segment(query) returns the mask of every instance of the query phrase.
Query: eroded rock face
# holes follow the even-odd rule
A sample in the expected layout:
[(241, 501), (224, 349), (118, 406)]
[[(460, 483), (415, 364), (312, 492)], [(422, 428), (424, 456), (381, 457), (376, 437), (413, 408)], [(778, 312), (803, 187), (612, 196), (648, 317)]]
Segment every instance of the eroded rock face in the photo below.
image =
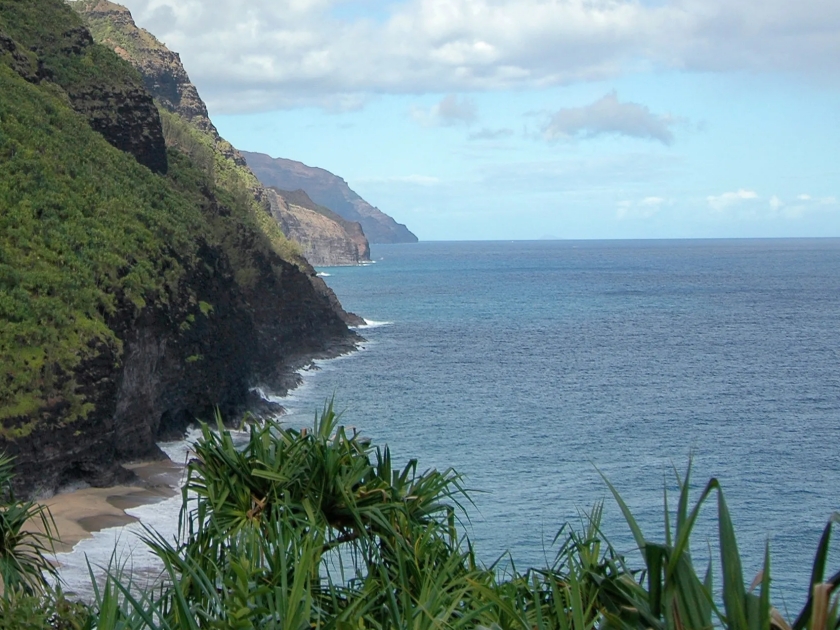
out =
[(358, 223), (348, 222), (325, 208), (320, 208), (309, 199), (303, 191), (284, 191), (276, 189), (268, 189), (268, 197), (271, 207), (272, 216), (277, 220), (285, 234), (302, 246), (304, 255), (313, 266), (325, 266), (354, 265), (369, 261), (369, 245)]
[[(349, 222), (359, 223), (365, 237), (374, 243), (389, 243), (416, 242), (417, 238), (407, 227), (373, 206), (352, 191), (344, 180), (323, 169), (310, 167), (298, 162), (281, 158), (273, 159), (263, 154), (238, 151), (219, 136), (195, 87), (190, 81), (178, 54), (171, 51), (148, 32), (137, 27), (128, 9), (107, 0), (75, 0), (72, 5), (87, 21), (97, 41), (111, 48), (140, 72), (145, 86), (164, 109), (177, 114), (198, 128), (211, 134), (215, 140), (217, 150), (240, 166), (248, 165), (265, 187), (273, 186), (287, 191), (304, 190), (315, 203), (330, 209)], [(356, 241), (355, 228), (350, 228), (349, 235)], [(317, 240), (317, 235), (311, 235), (308, 240)], [(260, 197), (261, 191), (255, 190), (256, 195)]]
[(74, 109), (86, 116), (92, 128), (104, 136), (111, 145), (134, 156), (138, 161), (156, 173), (165, 174), (168, 168), (165, 142), (157, 109), (150, 94), (141, 88), (129, 89), (122, 88), (112, 89), (106, 87), (97, 89), (69, 90), (69, 95)]
[[(196, 266), (189, 279), (190, 285), (198, 289), (197, 299), (207, 305), (204, 311), (194, 311), (188, 326), (172, 318), (171, 312), (162, 310), (145, 312), (139, 321), (126, 328), (123, 364), (119, 377), (113, 420), (117, 432), (116, 449), (120, 459), (133, 459), (152, 456), (158, 451), (154, 441), (179, 436), (196, 416), (211, 422), (216, 405), (227, 418), (235, 418), (248, 408), (250, 389), (257, 384), (279, 393), (297, 380), (292, 370), (317, 356), (332, 356), (353, 349), (356, 337), (348, 333), (340, 314), (326, 297), (313, 290), (309, 277), (294, 266), (274, 256), (259, 256), (257, 262), (262, 271), (251, 288), (244, 289), (236, 283), (222, 255), (211, 247), (201, 249), (201, 264)], [(271, 266), (283, 268), (279, 276), (271, 271)]]
[[(0, 54), (9, 55), (12, 69), (30, 83), (50, 82), (60, 86), (66, 93), (73, 108), (87, 119), (91, 127), (102, 135), (113, 146), (132, 155), (142, 164), (157, 173), (167, 173), (167, 153), (158, 111), (151, 96), (133, 76), (104, 74), (94, 83), (70, 80), (55, 66), (61, 57), (80, 57), (88, 55), (94, 42), (90, 32), (81, 25), (70, 22), (58, 40), (15, 42), (7, 33), (0, 33)], [(28, 46), (28, 50), (21, 49), (20, 43)]]
[[(107, 0), (77, 0), (71, 5), (89, 24), (97, 41), (109, 47), (138, 70), (146, 87), (164, 109), (176, 115), (211, 137), (216, 151), (240, 168), (248, 169), (243, 156), (231, 145), (220, 136), (208, 116), (207, 109), (182, 64), (178, 54), (171, 51), (148, 32), (137, 27), (128, 9)], [(299, 243), (308, 261), (315, 265), (341, 265), (356, 264), (369, 259), (369, 244), (360, 224), (346, 219), (316, 204), (301, 191), (283, 193), (285, 201), (277, 199), (275, 194), (265, 189), (249, 169), (253, 182), (251, 191), (264, 208), (274, 216), (286, 236)]]
[(220, 137), (196, 88), (191, 82), (178, 54), (170, 50), (147, 31), (137, 27), (129, 10), (108, 0), (78, 0), (72, 3), (73, 8), (86, 20), (98, 42), (112, 49), (121, 57), (130, 63), (139, 72), (145, 87), (164, 109), (181, 116), (189, 123), (213, 136), (220, 151), (239, 166), (245, 166), (244, 158), (228, 143)]
[(188, 121), (196, 120), (197, 126), (210, 126), (208, 112), (195, 87), (190, 81), (177, 53), (172, 52), (147, 32), (137, 27), (129, 10), (125, 7), (106, 0), (79, 0), (72, 4), (73, 8), (86, 19), (96, 35), (98, 26), (107, 24), (111, 26), (100, 39), (100, 43), (109, 47), (139, 70), (148, 91), (156, 96), (165, 108), (183, 115)]
[[(82, 483), (101, 487), (130, 481), (133, 475), (120, 465), (129, 460), (163, 458), (156, 441), (181, 437), (188, 425), (198, 419), (212, 422), (217, 407), (227, 419), (234, 420), (250, 408), (251, 390), (256, 385), (280, 393), (298, 383), (295, 369), (318, 357), (328, 357), (351, 351), (359, 338), (347, 330), (344, 320), (358, 324), (363, 321), (343, 311), (332, 293), (318, 290), (321, 279), (308, 275), (274, 255), (255, 255), (259, 273), (250, 289), (239, 286), (222, 251), (203, 245), (198, 259), (180, 285), (196, 291), (189, 301), (178, 302), (180, 296), (172, 296), (169, 304), (150, 305), (137, 315), (130, 304), (121, 304), (108, 322), (123, 344), (122, 354), (104, 344), (71, 375), (77, 384), (77, 391), (95, 406), (87, 416), (68, 424), (66, 410), (59, 405), (41, 410), (40, 424), (28, 437), (7, 441), (0, 437), (0, 450), (16, 458), (17, 491), (32, 496), (47, 496), (61, 488)], [(205, 310), (196, 309), (195, 300), (206, 305)]]
[(405, 225), (397, 223), (394, 219), (373, 206), (363, 199), (349, 187), (346, 181), (324, 169), (308, 166), (300, 162), (283, 158), (273, 158), (263, 153), (241, 152), (248, 165), (264, 185), (285, 190), (303, 189), (315, 203), (326, 207), (348, 220), (360, 223), (365, 235), (371, 243), (406, 243), (417, 242), (417, 238)]

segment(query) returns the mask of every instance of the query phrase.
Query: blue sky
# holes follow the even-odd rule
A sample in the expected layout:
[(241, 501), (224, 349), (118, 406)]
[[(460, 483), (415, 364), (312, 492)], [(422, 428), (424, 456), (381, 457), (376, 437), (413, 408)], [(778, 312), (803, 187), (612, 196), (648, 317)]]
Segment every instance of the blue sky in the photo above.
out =
[(179, 53), (222, 135), (239, 148), (298, 160), (340, 174), (361, 196), (407, 225), (423, 240), (478, 239), (840, 236), (840, 2), (824, 0), (739, 0), (662, 0), (654, 3), (617, 0), (408, 0), (401, 2), (322, 0), (254, 0), (247, 5), (231, 0), (128, 0), (136, 20)]

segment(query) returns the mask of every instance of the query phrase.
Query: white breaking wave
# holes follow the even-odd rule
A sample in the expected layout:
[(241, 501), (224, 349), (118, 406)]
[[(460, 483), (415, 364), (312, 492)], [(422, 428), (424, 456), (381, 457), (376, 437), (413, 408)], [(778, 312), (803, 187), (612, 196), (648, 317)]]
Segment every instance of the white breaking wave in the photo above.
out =
[[(107, 570), (119, 571), (120, 567), (141, 585), (145, 582), (152, 584), (159, 578), (164, 565), (146, 547), (141, 538), (147, 534), (144, 525), (171, 541), (176, 537), (183, 494), (176, 488), (176, 494), (157, 502), (126, 509), (124, 513), (139, 520), (123, 526), (110, 527), (92, 533), (90, 537), (80, 541), (68, 552), (56, 554), (55, 558), (60, 567), (59, 574), (67, 591), (78, 593), (82, 597), (93, 596), (90, 573), (91, 569), (101, 587)], [(159, 447), (174, 463), (185, 466), (194, 455), (192, 445), (201, 435), (200, 429), (191, 426), (183, 440), (157, 443)], [(180, 484), (185, 482), (186, 470), (184, 470)]]
[[(178, 521), (183, 499), (181, 492), (176, 490), (176, 494), (159, 502), (126, 509), (125, 513), (140, 520), (127, 525), (107, 528), (93, 533), (90, 537), (82, 540), (69, 552), (56, 554), (55, 558), (60, 566), (59, 572), (66, 591), (73, 592), (86, 599), (93, 597), (89, 565), (101, 587), (108, 567), (115, 571), (121, 566), (124, 572), (131, 574), (137, 585), (152, 584), (160, 579), (163, 564), (146, 547), (142, 540), (147, 533), (145, 526), (172, 542), (177, 535)], [(355, 352), (328, 359), (316, 360), (297, 372), (303, 377), (300, 384), (283, 398), (261, 388), (253, 388), (265, 400), (291, 406), (283, 421), (290, 426), (309, 426), (319, 410), (300, 403), (310, 395), (309, 390), (318, 379), (319, 372), (332, 370), (367, 348), (365, 343)], [(161, 450), (176, 464), (186, 465), (194, 455), (192, 446), (201, 436), (200, 429), (192, 426), (183, 440), (157, 443)], [(389, 325), (393, 322), (366, 320), (366, 324), (357, 328), (371, 328)], [(244, 438), (246, 432), (231, 431), (235, 440)], [(185, 482), (185, 473), (180, 484)]]
[(374, 328), (391, 325), (394, 323), (390, 321), (379, 321), (363, 318), (366, 324), (350, 327), (357, 330), (360, 329), (365, 329)]
[(316, 275), (319, 277), (331, 277), (331, 274), (324, 272), (318, 272)]
[(158, 445), (163, 452), (175, 463), (181, 465), (185, 465), (193, 456), (192, 446), (202, 435), (201, 430), (197, 427), (193, 426), (188, 429), (186, 434), (182, 440), (167, 442), (159, 442)]
[(126, 514), (141, 520), (124, 526), (107, 528), (92, 533), (90, 538), (82, 539), (70, 552), (56, 554), (56, 559), (60, 566), (59, 573), (66, 591), (74, 592), (83, 597), (89, 597), (93, 595), (88, 564), (101, 587), (107, 570), (118, 572), (120, 567), (141, 585), (145, 583), (154, 583), (164, 567), (159, 559), (151, 553), (141, 539), (146, 533), (143, 524), (172, 541), (177, 534), (178, 520), (183, 497), (179, 491), (173, 496), (159, 502), (126, 510)]

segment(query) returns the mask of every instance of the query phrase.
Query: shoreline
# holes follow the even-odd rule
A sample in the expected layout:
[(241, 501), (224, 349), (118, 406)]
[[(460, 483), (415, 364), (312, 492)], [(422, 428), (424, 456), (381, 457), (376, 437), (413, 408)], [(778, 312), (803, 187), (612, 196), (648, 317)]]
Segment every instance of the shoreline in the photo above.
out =
[(58, 538), (55, 544), (55, 554), (70, 552), (81, 541), (92, 537), (94, 533), (108, 528), (124, 526), (139, 520), (125, 511), (139, 506), (154, 504), (174, 496), (178, 493), (185, 467), (169, 459), (125, 464), (124, 467), (135, 473), (139, 481), (132, 485), (120, 485), (105, 487), (86, 487), (60, 493), (39, 502), (49, 508)]
[[(120, 464), (137, 476), (135, 483), (100, 487), (89, 486), (63, 491), (38, 502), (50, 509), (58, 539), (54, 546), (55, 554), (71, 553), (80, 542), (93, 537), (95, 533), (106, 529), (126, 526), (141, 520), (126, 511), (140, 506), (156, 504), (178, 494), (182, 485), (186, 461), (175, 462), (164, 447), (165, 459), (145, 460)], [(284, 399), (304, 383), (304, 373), (317, 368), (317, 362), (335, 360), (352, 355), (362, 349), (366, 339), (357, 333), (357, 328), (374, 327), (383, 323), (377, 322), (371, 324), (364, 320), (366, 324), (349, 328), (354, 335), (350, 344), (342, 343), (336, 344), (327, 350), (291, 359), (286, 367), (286, 374), (282, 383), (275, 383), (277, 393), (267, 398), (260, 394), (261, 404), (281, 407), (280, 415), (285, 415), (285, 409), (276, 401)], [(177, 442), (188, 439), (189, 435), (183, 435)], [(254, 400), (251, 405), (260, 406)]]

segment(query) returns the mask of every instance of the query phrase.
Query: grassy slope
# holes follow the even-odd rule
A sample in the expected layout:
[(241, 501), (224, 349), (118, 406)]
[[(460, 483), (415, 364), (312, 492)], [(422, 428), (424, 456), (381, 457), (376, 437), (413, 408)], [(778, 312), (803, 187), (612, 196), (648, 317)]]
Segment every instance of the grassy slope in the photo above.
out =
[(210, 133), (191, 124), (178, 114), (161, 108), (160, 114), (167, 145), (176, 148), (189, 156), (193, 163), (204, 171), (217, 189), (228, 195), (228, 202), (248, 214), (270, 242), (273, 250), (285, 260), (298, 264), (302, 257), (300, 246), (286, 237), (276, 222), (255, 197), (254, 191), (262, 186), (249, 169), (238, 165), (226, 155), (230, 145), (223, 139), (218, 140)]
[(105, 317), (114, 312), (116, 295), (123, 295), (141, 309), (148, 300), (160, 300), (176, 286), (182, 271), (181, 260), (188, 260), (195, 247), (190, 236), (197, 231), (202, 217), (197, 209), (131, 157), (111, 147), (58, 98), (22, 80), (0, 65), (0, 209), (0, 318), (5, 322), (0, 331), (0, 420), (33, 413), (52, 396), (63, 396), (75, 404), (69, 419), (86, 409), (81, 401), (73, 401), (72, 383), (65, 392), (53, 391), (60, 374), (71, 371), (98, 340), (113, 344), (119, 343), (105, 324)]
[(74, 41), (66, 34), (84, 28), (84, 22), (59, 0), (0, 0), (0, 29), (27, 49), (33, 49), (43, 65), (47, 78), (70, 93), (105, 84), (138, 87), (142, 86), (142, 80), (136, 71), (105, 47), (91, 46), (77, 54), (68, 54)]
[[(241, 242), (256, 243), (256, 250), (274, 249), (240, 190), (209, 180), (205, 171), (194, 167), (184, 155), (170, 151), (170, 171), (167, 177), (156, 176), (122, 151), (113, 148), (70, 108), (65, 92), (56, 82), (29, 83), (11, 69), (11, 55), (0, 56), (0, 311), (0, 434), (8, 440), (28, 434), (37, 423), (39, 409), (65, 403), (65, 423), (87, 414), (92, 405), (77, 395), (71, 371), (101, 343), (119, 350), (120, 342), (106, 322), (120, 304), (131, 304), (137, 313), (146, 306), (163, 306), (175, 296), (182, 303), (190, 304), (190, 289), (178, 286), (186, 268), (193, 264), (199, 241), (221, 246), (231, 261), (237, 279), (244, 287), (252, 283), (257, 272), (251, 252), (241, 250)], [(105, 47), (95, 46), (84, 56), (61, 53), (62, 33), (79, 23), (77, 16), (59, 0), (20, 1), (0, 0), (0, 30), (18, 41), (18, 50), (29, 50), (28, 40), (43, 42), (47, 53), (26, 53), (36, 68), (36, 54), (64, 83), (78, 77), (94, 86), (97, 79), (136, 81), (135, 71)], [(216, 199), (227, 207), (219, 213)]]

